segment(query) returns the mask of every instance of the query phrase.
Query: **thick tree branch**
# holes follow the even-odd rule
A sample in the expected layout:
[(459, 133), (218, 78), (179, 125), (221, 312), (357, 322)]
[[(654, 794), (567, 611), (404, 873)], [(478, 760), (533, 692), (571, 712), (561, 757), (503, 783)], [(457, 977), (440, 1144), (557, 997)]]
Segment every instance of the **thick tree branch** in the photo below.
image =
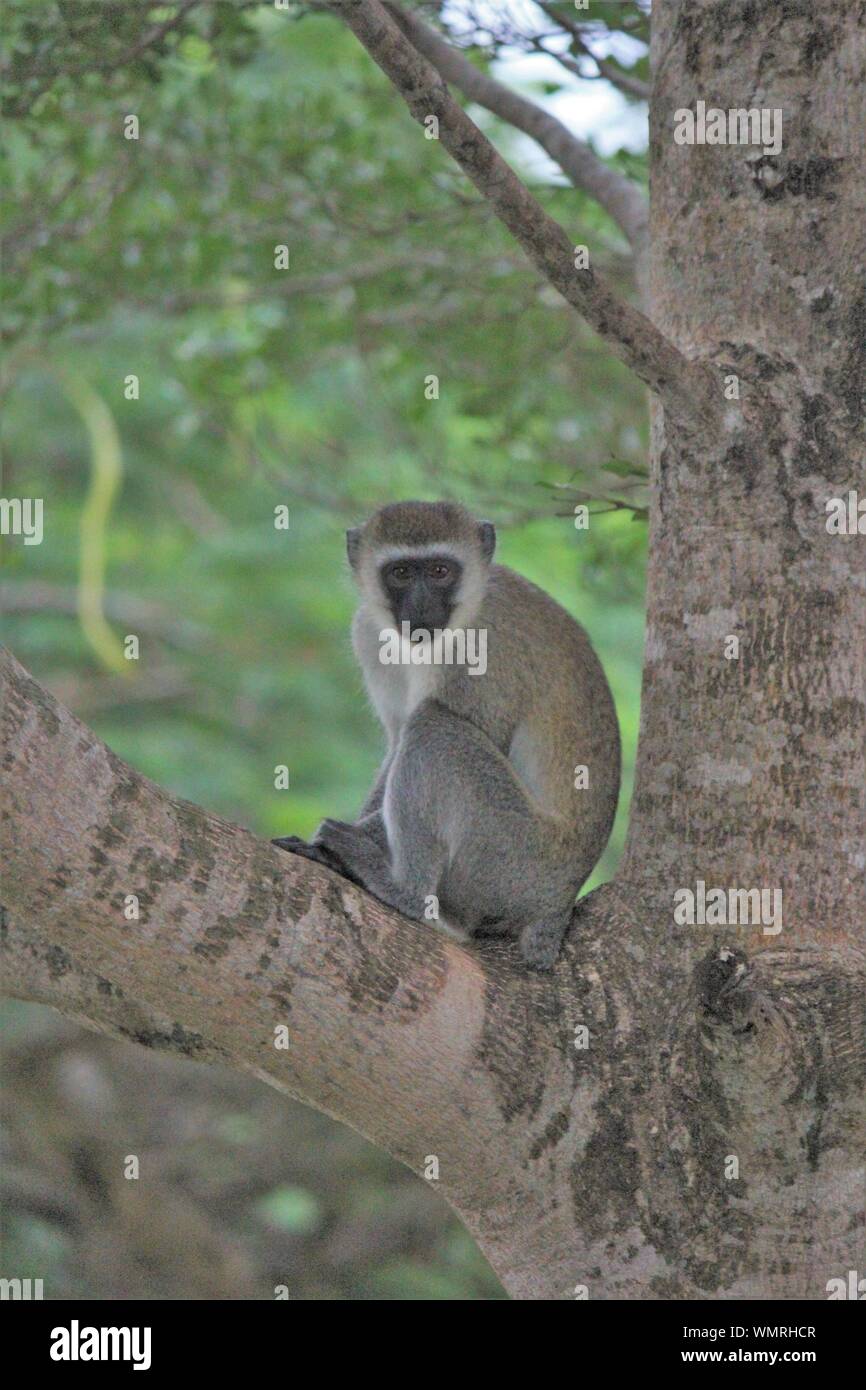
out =
[[(1, 649), (3, 689), (4, 829), (3, 833), (4, 987), (9, 993), (47, 1003), (115, 1035), (252, 1071), (271, 1084), (332, 1113), (422, 1163), (416, 1113), (422, 1084), (437, 1089), (436, 1073), (458, 1077), (466, 1065), (464, 1044), (447, 1025), (448, 986), (457, 949), (446, 939), (406, 923), (346, 882), (164, 792), (131, 770), (33, 680), (5, 649)], [(482, 979), (478, 969), (452, 982), (464, 1011)], [(289, 1050), (274, 1048), (274, 1030), (283, 1023), (290, 1033)], [(403, 1027), (423, 1005), (427, 1016), (409, 1036)], [(126, 919), (131, 894), (138, 900), (138, 918)]]
[(647, 202), (640, 188), (628, 178), (603, 163), (586, 143), (574, 136), (557, 118), (480, 70), (461, 52), (450, 44), (417, 14), (407, 12), (391, 0), (385, 0), (385, 7), (419, 52), (429, 60), (445, 80), (454, 84), (471, 100), (481, 105), (507, 123), (533, 138), (559, 166), (575, 186), (593, 196), (622, 229), (638, 259), (643, 258), (647, 245), (649, 211)]
[[(432, 1154), (440, 1160), (439, 1188), (495, 1259), (497, 1242), (526, 1227), (535, 1253), (530, 1268), (515, 1272), (517, 1289), (557, 1276), (556, 1244), (570, 1257), (543, 1185), (533, 1181), (527, 1157), (551, 1116), (539, 1095), (549, 1081), (558, 1095), (564, 1078), (571, 1092), (572, 966), (561, 963), (562, 996), (551, 978), (528, 973), (508, 946), (470, 952), (434, 929), (406, 921), (343, 879), (167, 794), (122, 762), (0, 647), (2, 711), (2, 988), (7, 994), (53, 1006), (69, 1018), (109, 1035), (242, 1070), (352, 1126), (420, 1173)], [(528, 1093), (539, 1094), (535, 1118), (509, 1133), (507, 1111), (521, 1108)], [(139, 918), (127, 919), (131, 894), (139, 900)], [(276, 1030), (285, 1026), (289, 1046), (275, 1047)]]
[(450, 94), (442, 77), (416, 49), (378, 0), (332, 0), (328, 7), (341, 16), (404, 98), (414, 118), (422, 124), (430, 115), (437, 117), (441, 142), (496, 212), (543, 275), (607, 342), (611, 349), (660, 397), (670, 415), (685, 425), (718, 423), (721, 413), (721, 393), (710, 369), (688, 360), (644, 315), (619, 299), (592, 268), (576, 269), (573, 243), (562, 227), (551, 218)]

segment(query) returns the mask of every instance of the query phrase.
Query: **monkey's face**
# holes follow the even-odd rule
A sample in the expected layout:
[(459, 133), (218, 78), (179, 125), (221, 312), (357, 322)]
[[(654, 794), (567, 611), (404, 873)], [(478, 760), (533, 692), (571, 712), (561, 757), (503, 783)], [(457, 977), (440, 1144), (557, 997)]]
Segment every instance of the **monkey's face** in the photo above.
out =
[(386, 600), (398, 629), (403, 622), (409, 622), (413, 640), (421, 640), (416, 634), (422, 629), (429, 631), (446, 628), (455, 607), (464, 566), (452, 555), (447, 553), (434, 553), (422, 556), (399, 556), (381, 565), (379, 576)]

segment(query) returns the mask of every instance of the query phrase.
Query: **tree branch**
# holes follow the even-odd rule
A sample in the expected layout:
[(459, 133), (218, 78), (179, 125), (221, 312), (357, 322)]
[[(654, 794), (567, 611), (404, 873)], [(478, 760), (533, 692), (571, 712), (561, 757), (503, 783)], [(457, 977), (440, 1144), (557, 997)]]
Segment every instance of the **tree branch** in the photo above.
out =
[(75, 76), (91, 72), (107, 71), (114, 72), (132, 62), (148, 49), (158, 43), (181, 24), (193, 8), (200, 4), (202, 0), (183, 0), (176, 13), (148, 30), (128, 48), (119, 54), (90, 62), (68, 66), (50, 67), (36, 67), (22, 70), (16, 79), (27, 81), (37, 77)]
[(414, 248), (403, 253), (376, 257), (350, 265), (310, 274), (268, 280), (266, 285), (245, 290), (228, 292), (223, 288), (182, 291), (172, 293), (155, 300), (149, 299), (132, 300), (144, 307), (156, 308), (161, 313), (183, 312), (196, 307), (238, 306), (266, 298), (270, 303), (276, 299), (293, 298), (306, 295), (321, 296), (369, 280), (381, 280), (384, 276), (395, 272), (432, 269), (445, 270), (448, 266), (447, 252)]
[(639, 260), (645, 254), (648, 236), (648, 204), (640, 188), (628, 178), (603, 163), (586, 143), (577, 138), (555, 117), (479, 69), (461, 52), (450, 44), (416, 14), (406, 12), (393, 0), (385, 0), (384, 6), (418, 51), (430, 61), (445, 80), (457, 86), (466, 96), (535, 140), (559, 166), (575, 186), (593, 196), (621, 228)]
[(439, 72), (418, 52), (378, 0), (332, 0), (328, 7), (340, 14), (403, 97), (415, 119), (420, 123), (433, 114), (438, 119), (439, 139), (473, 183), (487, 199), (542, 274), (606, 341), (612, 350), (660, 397), (670, 415), (687, 425), (717, 423), (721, 414), (721, 394), (711, 369), (688, 360), (643, 314), (620, 300), (593, 268), (575, 269), (573, 243), (561, 226), (546, 212), (452, 96)]
[[(540, 8), (571, 35), (573, 46), (583, 55), (591, 59), (599, 70), (599, 74), (622, 92), (639, 100), (649, 101), (652, 93), (651, 85), (621, 69), (607, 60), (596, 56), (586, 42), (581, 26), (571, 17), (559, 13), (553, 4), (541, 3)], [(561, 63), (579, 76), (583, 76), (577, 64), (567, 60), (567, 55), (551, 54)]]
[[(347, 881), (161, 790), (122, 762), (0, 647), (3, 779), (0, 860), (3, 864), (2, 987), (6, 994), (46, 1004), (95, 1031), (247, 1072), (351, 1126), (421, 1173), (430, 1154), (440, 1158), (440, 1189), (489, 1251), (527, 1226), (532, 1241), (548, 1239), (520, 1279), (546, 1280), (552, 1236), (548, 1194), (527, 1176), (527, 1155), (550, 1118), (545, 1106), (511, 1134), (503, 1112), (549, 1080), (574, 1092), (570, 1055), (575, 1007), (570, 995), (572, 967), (564, 960), (553, 977), (528, 973), (510, 946), (491, 943), (482, 953), (465, 949), (442, 933), (401, 918)], [(138, 921), (124, 916), (130, 894), (140, 901)], [(286, 1025), (288, 1048), (275, 1047), (275, 1030)], [(622, 940), (607, 921), (597, 937)], [(586, 1077), (586, 1111), (598, 1082)]]
[[(447, 939), (404, 921), (343, 880), (167, 794), (129, 768), (30, 677), (7, 650), (2, 648), (4, 804), (11, 817), (3, 822), (4, 989), (20, 997), (44, 1002), (107, 1033), (254, 1072), (266, 1081), (363, 1129), (387, 1147), (411, 1148), (421, 1077), (436, 1086), (430, 1058), (454, 1081), (467, 1061), (434, 1005), (447, 984), (455, 947)], [(397, 1037), (424, 998), (433, 1015), (416, 1035), (422, 1056), (401, 1045), (382, 1023), (388, 1001)], [(274, 1048), (274, 1029), (284, 1023), (290, 1032), (288, 1051)], [(126, 920), (128, 895), (138, 898), (140, 919)]]
[[(152, 635), (180, 649), (200, 648), (208, 638), (207, 630), (184, 617), (172, 614), (157, 603), (142, 599), (131, 593), (114, 591), (105, 597), (105, 612), (112, 620), (127, 625), (127, 629)], [(78, 618), (77, 588), (44, 581), (0, 580), (0, 610), (6, 613), (30, 614), (47, 612)]]

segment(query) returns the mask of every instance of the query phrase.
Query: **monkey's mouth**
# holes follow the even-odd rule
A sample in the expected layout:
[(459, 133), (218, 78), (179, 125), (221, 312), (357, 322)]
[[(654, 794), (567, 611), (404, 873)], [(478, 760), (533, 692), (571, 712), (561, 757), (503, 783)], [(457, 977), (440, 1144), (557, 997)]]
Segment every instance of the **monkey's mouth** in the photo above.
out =
[(405, 625), (408, 624), (408, 639), (413, 646), (419, 645), (432, 636), (432, 630), (422, 621), (413, 620), (397, 613), (394, 617), (394, 625), (398, 633), (405, 634)]
[(409, 640), (413, 647), (433, 640), (437, 633), (447, 628), (451, 610), (449, 606), (443, 605), (431, 611), (416, 611), (412, 613), (398, 609), (394, 615), (394, 624), (398, 632)]

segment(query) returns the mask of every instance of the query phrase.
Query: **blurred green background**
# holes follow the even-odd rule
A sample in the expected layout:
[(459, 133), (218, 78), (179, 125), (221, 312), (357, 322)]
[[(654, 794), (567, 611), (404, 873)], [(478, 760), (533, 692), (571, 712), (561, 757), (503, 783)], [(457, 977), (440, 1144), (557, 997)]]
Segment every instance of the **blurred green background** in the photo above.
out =
[[(550, 591), (588, 628), (612, 684), (624, 739), (625, 781), (614, 837), (591, 884), (609, 878), (623, 841), (637, 728), (642, 638), (646, 419), (642, 391), (532, 270), (435, 141), (427, 141), (353, 39), (328, 17), (277, 14), (271, 5), (202, 4), (160, 44), (124, 61), (144, 23), (173, 10), (82, 2), (7, 6), (4, 249), (3, 497), (44, 498), (43, 544), (2, 537), (2, 637), (31, 671), (134, 766), (168, 788), (265, 836), (311, 833), (321, 816), (352, 817), (380, 761), (381, 741), (348, 646), (353, 597), (344, 562), (344, 531), (379, 504), (402, 497), (455, 497), (498, 525), (499, 557)], [(504, 1296), (470, 1238), (426, 1185), (348, 1132), (245, 1079), (109, 1043), (32, 1006), (4, 1005), (3, 1275), (44, 1278), (47, 1297), (270, 1298), (278, 1282), (300, 1298), (472, 1299)], [(474, 115), (625, 294), (631, 293), (625, 245), (593, 203), (534, 166), (522, 144), (483, 112)], [(641, 178), (641, 157), (621, 150), (610, 159)], [(123, 1179), (124, 1158), (142, 1155), (142, 1179)], [(589, 529), (575, 529), (573, 507), (588, 502)], [(289, 767), (289, 790), (275, 790), (274, 768)], [(138, 660), (123, 657), (127, 636), (139, 638)], [(288, 247), (289, 269), (274, 268), (278, 246)], [(138, 117), (139, 139), (124, 139), (130, 114)]]

